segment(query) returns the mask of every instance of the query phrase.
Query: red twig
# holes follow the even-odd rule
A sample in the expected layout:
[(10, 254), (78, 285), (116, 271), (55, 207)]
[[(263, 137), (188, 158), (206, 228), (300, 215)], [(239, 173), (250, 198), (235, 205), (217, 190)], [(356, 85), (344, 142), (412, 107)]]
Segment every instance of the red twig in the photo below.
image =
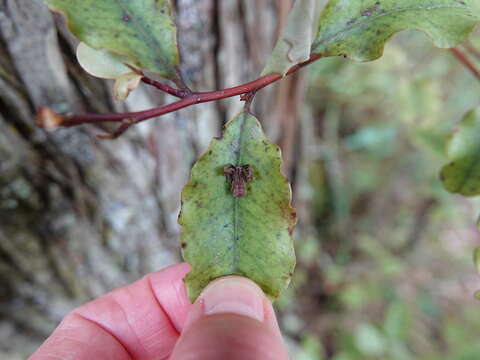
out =
[(480, 69), (477, 68), (474, 64), (460, 49), (456, 48), (449, 49), (453, 52), (452, 53), (467, 67), (480, 81)]
[(184, 98), (188, 93), (188, 91), (184, 90), (182, 90), (170, 87), (169, 85), (163, 84), (159, 82), (144, 76), (141, 80), (145, 83), (154, 87), (164, 92), (176, 97), (180, 98)]
[[(124, 132), (131, 126), (151, 118), (161, 116), (196, 104), (214, 101), (231, 97), (255, 92), (283, 78), (278, 74), (270, 74), (259, 78), (253, 81), (234, 87), (222, 90), (205, 92), (195, 92), (189, 93), (182, 90), (177, 90), (161, 84), (161, 90), (181, 98), (180, 100), (163, 106), (143, 111), (126, 113), (94, 114), (61, 115), (53, 113), (50, 109), (44, 108), (39, 109), (37, 120), (38, 125), (44, 127), (53, 128), (59, 126), (66, 127), (76, 126), (82, 124), (108, 122), (122, 122), (119, 127), (112, 135), (102, 135), (101, 138), (116, 138)], [(290, 75), (301, 68), (315, 61), (321, 57), (320, 55), (313, 55), (310, 59), (289, 69), (286, 75)], [(156, 87), (159, 83), (149, 79), (145, 82)]]

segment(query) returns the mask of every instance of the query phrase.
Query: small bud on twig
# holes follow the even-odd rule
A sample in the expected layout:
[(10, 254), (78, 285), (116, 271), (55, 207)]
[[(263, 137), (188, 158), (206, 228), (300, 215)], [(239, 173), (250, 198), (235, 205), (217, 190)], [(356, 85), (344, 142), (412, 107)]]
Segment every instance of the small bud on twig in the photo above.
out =
[(64, 116), (56, 113), (51, 109), (47, 107), (40, 107), (37, 111), (36, 121), (36, 125), (50, 131), (54, 130), (62, 125), (64, 121)]

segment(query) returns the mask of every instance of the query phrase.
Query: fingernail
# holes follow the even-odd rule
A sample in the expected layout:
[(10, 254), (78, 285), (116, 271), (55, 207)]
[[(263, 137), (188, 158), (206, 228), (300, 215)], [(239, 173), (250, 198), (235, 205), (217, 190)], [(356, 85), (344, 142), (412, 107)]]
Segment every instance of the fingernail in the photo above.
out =
[(264, 295), (262, 290), (254, 283), (246, 278), (236, 277), (227, 277), (215, 281), (208, 286), (204, 291), (201, 296), (204, 308), (205, 315), (222, 314), (235, 314), (249, 317), (257, 320), (263, 322), (264, 318)]

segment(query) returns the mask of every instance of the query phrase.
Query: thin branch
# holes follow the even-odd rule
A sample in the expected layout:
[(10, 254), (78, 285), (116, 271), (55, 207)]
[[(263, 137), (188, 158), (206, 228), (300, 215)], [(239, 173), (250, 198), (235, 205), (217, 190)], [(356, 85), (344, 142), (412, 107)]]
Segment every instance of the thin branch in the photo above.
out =
[(124, 119), (121, 124), (113, 133), (109, 134), (104, 134), (95, 136), (99, 139), (115, 139), (117, 138), (125, 132), (134, 123), (132, 119)]
[(474, 64), (460, 49), (456, 48), (449, 49), (453, 52), (452, 53), (467, 67), (480, 81), (480, 69), (477, 68)]
[(184, 90), (177, 89), (169, 86), (170, 85), (163, 84), (159, 82), (149, 78), (145, 76), (143, 76), (141, 80), (145, 83), (173, 96), (180, 98), (184, 98), (188, 95), (188, 91)]
[[(269, 74), (257, 79), (235, 87), (221, 90), (205, 92), (179, 93), (185, 90), (179, 90), (168, 87), (162, 86), (163, 91), (175, 93), (177, 97), (182, 97), (178, 101), (152, 109), (137, 112), (102, 114), (88, 114), (62, 115), (54, 113), (51, 109), (45, 108), (38, 109), (37, 122), (38, 126), (52, 129), (56, 127), (68, 127), (91, 123), (116, 122), (122, 122), (119, 127), (112, 135), (102, 135), (101, 138), (114, 138), (119, 136), (131, 126), (151, 118), (161, 116), (196, 104), (214, 101), (231, 97), (255, 92), (281, 79), (283, 75), (275, 74)], [(290, 75), (305, 66), (319, 59), (321, 55), (313, 55), (310, 59), (289, 69), (286, 75)], [(155, 86), (152, 80), (149, 84)]]

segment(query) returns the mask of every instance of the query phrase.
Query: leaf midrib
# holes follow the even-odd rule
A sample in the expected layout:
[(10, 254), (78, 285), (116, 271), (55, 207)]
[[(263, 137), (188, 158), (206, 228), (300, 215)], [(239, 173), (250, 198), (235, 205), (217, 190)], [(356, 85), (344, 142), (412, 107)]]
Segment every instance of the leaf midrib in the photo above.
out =
[[(234, 197), (233, 216), (233, 245), (232, 249), (234, 255), (232, 267), (233, 272), (237, 272), (239, 267), (238, 266), (239, 261), (238, 242), (241, 240), (239, 236), (239, 212), (240, 204), (241, 197)], [(238, 149), (235, 165), (238, 166), (244, 165), (240, 162), (242, 161), (245, 127), (247, 120), (247, 114), (243, 113), (242, 116), (242, 122), (240, 127), (240, 131)]]
[(444, 6), (432, 6), (416, 7), (412, 7), (401, 9), (396, 9), (385, 12), (374, 17), (369, 18), (362, 22), (357, 22), (348, 27), (343, 29), (321, 41), (317, 42), (312, 45), (313, 50), (319, 46), (335, 40), (339, 37), (346, 33), (356, 30), (356, 29), (374, 22), (380, 18), (391, 15), (397, 13), (411, 11), (445, 10), (448, 9), (463, 9), (467, 8), (471, 11), (471, 6), (460, 6), (446, 5)]

